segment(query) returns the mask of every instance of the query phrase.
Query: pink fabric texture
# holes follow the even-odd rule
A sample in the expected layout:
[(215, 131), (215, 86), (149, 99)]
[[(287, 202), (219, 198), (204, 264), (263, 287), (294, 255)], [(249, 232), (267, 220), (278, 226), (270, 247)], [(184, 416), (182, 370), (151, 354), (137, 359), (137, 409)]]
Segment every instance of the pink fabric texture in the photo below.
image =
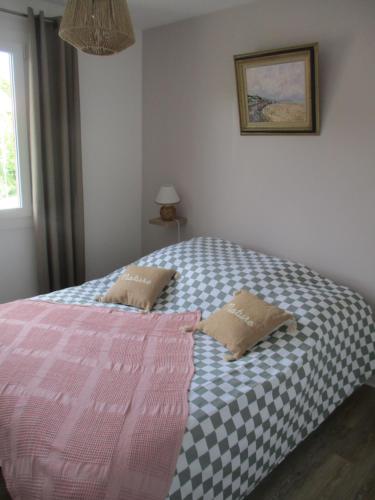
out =
[(60, 305), (33, 301), (20, 301), (0, 306), (0, 465), (11, 496), (15, 500), (151, 500), (164, 499), (168, 493), (182, 441), (188, 415), (188, 392), (193, 372), (193, 336), (182, 329), (199, 321), (200, 313), (166, 314), (138, 314), (103, 308)]

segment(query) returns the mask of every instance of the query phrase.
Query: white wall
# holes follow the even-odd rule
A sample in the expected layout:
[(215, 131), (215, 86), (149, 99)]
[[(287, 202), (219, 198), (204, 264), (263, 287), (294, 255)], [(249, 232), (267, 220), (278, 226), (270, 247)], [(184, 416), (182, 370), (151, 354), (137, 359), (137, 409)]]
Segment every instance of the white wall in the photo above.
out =
[(83, 177), (85, 201), (85, 218), (87, 273), (88, 278), (100, 276), (126, 264), (139, 257), (141, 250), (141, 230), (142, 148), (142, 34), (137, 32), (137, 44), (118, 55), (107, 57), (92, 56), (81, 54), (79, 58), (83, 152)]
[(25, 219), (13, 219), (7, 223), (0, 219), (0, 303), (15, 299), (24, 298), (35, 294), (37, 289), (37, 284), (35, 268), (35, 252), (33, 242), (33, 231), (30, 220)]
[[(373, 122), (375, 115), (375, 64), (375, 2), (371, 0), (263, 0), (253, 4), (144, 32), (144, 117), (143, 246), (148, 251), (171, 241), (175, 233), (147, 225), (147, 220), (158, 212), (153, 201), (159, 185), (166, 182), (175, 184), (184, 202), (180, 210), (190, 220), (186, 235), (213, 235), (237, 241), (249, 247), (302, 262), (331, 277), (360, 291), (375, 305), (375, 135)], [(241, 53), (300, 44), (320, 42), (322, 136), (268, 136), (240, 137), (233, 55)]]
[[(106, 58), (84, 55), (80, 55), (79, 62), (81, 93), (82, 134), (87, 277), (92, 278), (104, 274), (137, 258), (141, 250), (141, 230), (142, 122), (142, 34), (137, 32), (137, 44), (121, 54)], [(37, 290), (33, 233), (30, 218), (16, 221), (0, 222), (0, 302), (35, 295)], [(62, 14), (62, 7), (47, 2), (35, 0), (0, 0), (0, 6), (24, 12), (29, 4), (37, 11), (42, 8), (49, 17)], [(0, 33), (3, 28), (24, 32), (25, 21), (20, 18), (0, 14)]]

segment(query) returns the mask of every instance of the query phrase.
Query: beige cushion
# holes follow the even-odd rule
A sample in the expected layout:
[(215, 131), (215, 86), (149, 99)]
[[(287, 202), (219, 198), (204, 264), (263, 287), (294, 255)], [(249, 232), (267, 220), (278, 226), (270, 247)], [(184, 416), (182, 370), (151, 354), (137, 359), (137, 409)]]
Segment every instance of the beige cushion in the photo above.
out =
[(215, 339), (224, 345), (232, 352), (233, 356), (227, 357), (228, 360), (238, 359), (242, 356), (257, 343), (287, 323), (295, 324), (293, 316), (289, 313), (265, 302), (256, 296), (244, 290), (242, 290), (235, 295), (232, 301), (227, 304), (221, 309), (212, 314), (209, 318), (199, 323), (196, 328), (202, 331)]
[(154, 267), (142, 267), (131, 265), (127, 267), (125, 272), (109, 290), (105, 296), (98, 297), (97, 300), (104, 303), (111, 303), (127, 305), (150, 311), (163, 290), (170, 281), (172, 277), (176, 275), (176, 270), (171, 270)]

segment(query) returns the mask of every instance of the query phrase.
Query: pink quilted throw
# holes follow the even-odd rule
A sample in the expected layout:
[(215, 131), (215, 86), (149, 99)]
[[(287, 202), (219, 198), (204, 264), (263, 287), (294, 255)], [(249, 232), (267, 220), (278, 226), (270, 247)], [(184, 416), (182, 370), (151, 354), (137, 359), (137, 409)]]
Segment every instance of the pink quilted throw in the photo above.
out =
[(0, 464), (9, 492), (14, 500), (162, 500), (168, 493), (181, 446), (188, 415), (188, 391), (193, 373), (193, 334), (181, 333), (181, 327), (194, 325), (199, 319), (199, 313), (169, 314), (138, 314), (103, 308), (60, 305), (31, 301), (20, 301), (0, 306)]

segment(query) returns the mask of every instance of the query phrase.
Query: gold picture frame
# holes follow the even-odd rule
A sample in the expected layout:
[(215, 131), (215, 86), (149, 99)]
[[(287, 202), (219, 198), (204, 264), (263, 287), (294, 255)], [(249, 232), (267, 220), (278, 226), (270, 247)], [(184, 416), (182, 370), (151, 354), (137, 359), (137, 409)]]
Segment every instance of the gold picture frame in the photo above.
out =
[(319, 74), (318, 63), (319, 47), (318, 43), (238, 55), (234, 56), (237, 84), (241, 135), (266, 134), (320, 134), (319, 97)]

